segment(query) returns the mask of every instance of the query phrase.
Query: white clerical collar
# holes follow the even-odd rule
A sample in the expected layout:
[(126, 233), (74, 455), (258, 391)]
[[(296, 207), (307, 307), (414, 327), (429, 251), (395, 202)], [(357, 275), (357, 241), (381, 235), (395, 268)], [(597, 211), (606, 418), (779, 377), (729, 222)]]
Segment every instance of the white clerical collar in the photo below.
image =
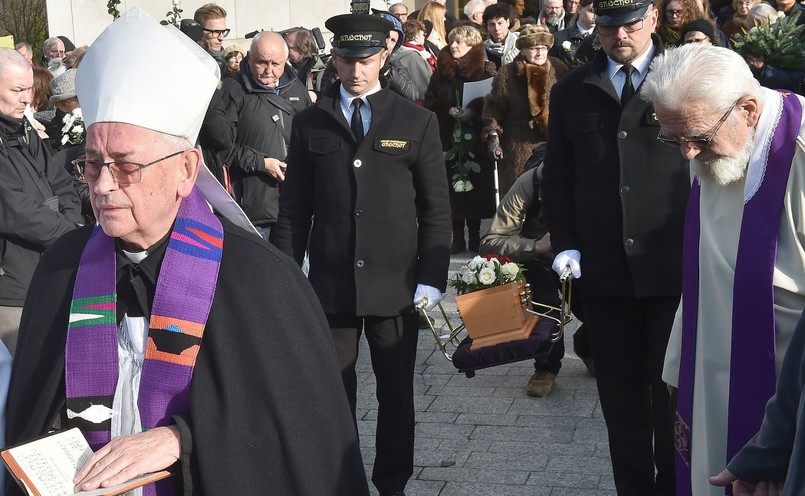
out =
[[(343, 109), (349, 109), (351, 106), (353, 100), (360, 97), (351, 94), (344, 89), (343, 85), (340, 85), (340, 102)], [(366, 92), (360, 96), (364, 103), (368, 103), (367, 97), (380, 91), (381, 91), (382, 87), (379, 80), (374, 87)]]
[[(631, 64), (638, 74), (638, 80), (640, 83), (644, 79), (656, 51), (655, 44), (651, 43), (646, 51), (631, 62)], [(618, 74), (623, 64), (616, 62), (608, 57), (608, 75), (611, 81), (615, 75)], [(635, 87), (639, 87), (638, 83)]]
[[(780, 92), (763, 87), (762, 89), (764, 98), (762, 111), (756, 125), (753, 140), (753, 151), (749, 162), (744, 190), (744, 199), (745, 203), (756, 194), (765, 174), (772, 139), (776, 128), (779, 123), (783, 106), (783, 98)], [(797, 98), (794, 94), (790, 97)]]
[(130, 252), (122, 249), (123, 254), (127, 259), (133, 263), (138, 264), (142, 262), (150, 254), (147, 250), (136, 252)]

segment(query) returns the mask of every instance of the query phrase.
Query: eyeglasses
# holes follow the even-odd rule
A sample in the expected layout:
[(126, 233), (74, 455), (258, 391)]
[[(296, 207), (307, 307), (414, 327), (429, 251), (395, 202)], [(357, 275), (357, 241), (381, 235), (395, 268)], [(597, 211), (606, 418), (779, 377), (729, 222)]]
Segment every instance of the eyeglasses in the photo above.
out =
[(96, 160), (78, 159), (72, 161), (77, 176), (79, 180), (97, 181), (104, 166), (108, 168), (113, 179), (120, 185), (125, 185), (134, 184), (140, 182), (142, 177), (142, 169), (149, 166), (176, 156), (187, 150), (181, 150), (148, 163), (140, 163), (124, 161), (119, 161), (101, 162)]
[(668, 17), (682, 17), (684, 11), (680, 10), (666, 10), (666, 13)]
[(535, 45), (537, 46), (528, 47), (532, 50), (536, 52), (548, 52), (548, 47), (543, 45)]
[(229, 28), (221, 30), (212, 30), (204, 28), (203, 29), (203, 33), (208, 33), (212, 35), (212, 37), (227, 37), (231, 30)]
[(716, 124), (709, 132), (696, 136), (684, 138), (676, 138), (668, 135), (661, 129), (657, 136), (657, 140), (665, 144), (676, 147), (686, 144), (700, 148), (705, 148), (710, 145), (717, 133), (741, 99), (739, 97), (730, 107)]
[(684, 41), (684, 44), (696, 43), (700, 43), (709, 42), (709, 38), (705, 37), (701, 38), (692, 38)]
[(652, 9), (649, 9), (641, 18), (627, 24), (612, 26), (606, 26), (596, 23), (598, 30), (600, 34), (608, 35), (615, 34), (621, 27), (628, 34), (639, 31), (643, 28), (645, 20), (651, 15)]

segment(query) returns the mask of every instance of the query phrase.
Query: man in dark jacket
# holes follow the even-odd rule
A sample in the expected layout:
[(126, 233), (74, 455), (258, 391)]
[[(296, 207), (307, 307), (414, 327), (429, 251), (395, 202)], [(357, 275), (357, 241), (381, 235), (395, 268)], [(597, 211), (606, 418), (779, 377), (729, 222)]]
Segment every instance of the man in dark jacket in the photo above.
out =
[(274, 244), (301, 264), (309, 241), (310, 272), (309, 278), (325, 310), (341, 363), (342, 379), (355, 415), (357, 384), (355, 369), (360, 334), (365, 331), (377, 380), (378, 414), (373, 482), (382, 496), (401, 495), (413, 471), (414, 422), (413, 379), (418, 328), (413, 304), (427, 299), (428, 309), (438, 304), (446, 285), (451, 233), (447, 182), (435, 115), (404, 99), (381, 84), (380, 69), (389, 53), (385, 43), (392, 25), (382, 17), (346, 14), (329, 19), (325, 25), (334, 33), (332, 57), (340, 79), (316, 105), (299, 114), (294, 123), (288, 160), (288, 173), (280, 203), (280, 217), (272, 236)]
[(574, 22), (566, 28), (554, 34), (554, 44), (550, 49), (549, 54), (560, 59), (569, 67), (573, 67), (581, 64), (576, 62), (575, 54), (584, 39), (593, 33), (595, 26), (595, 14), (593, 11), (593, 0), (582, 0), (579, 5), (578, 10), (578, 16), (575, 22)]
[(75, 228), (82, 220), (78, 198), (68, 173), (53, 162), (38, 134), (23, 116), (25, 105), (30, 102), (30, 89), (33, 83), (32, 68), (23, 56), (13, 49), (0, 49), (0, 337), (10, 352), (14, 354), (22, 308), (32, 276), (42, 254), (59, 236)]
[(658, 38), (652, 35), (659, 15), (648, 0), (595, 0), (596, 20), (602, 48), (592, 61), (568, 74), (554, 86), (550, 103), (548, 144), (543, 183), (543, 209), (556, 256), (553, 268), (560, 273), (569, 266), (576, 278), (583, 277), (583, 296), (596, 368), (598, 388), (608, 432), (615, 484), (619, 495), (675, 495), (673, 435), (668, 393), (661, 376), (665, 351), (681, 289), (681, 261), (684, 215), (690, 183), (687, 164), (678, 151), (661, 144), (656, 138), (660, 127), (652, 108), (634, 94), (644, 79), (654, 55), (664, 50)]
[(230, 115), (237, 115), (237, 121), (231, 123), (235, 131), (235, 144), (230, 150), (225, 161), (230, 167), (235, 197), (249, 218), (266, 240), (277, 219), (280, 184), (285, 180), (286, 158), (290, 136), (292, 119), (299, 112), (311, 104), (307, 89), (297, 78), (294, 70), (288, 62), (288, 47), (279, 33), (262, 32), (253, 37), (247, 58), (241, 64), (241, 72), (235, 77), (225, 78), (223, 85), (225, 105), (234, 111)]

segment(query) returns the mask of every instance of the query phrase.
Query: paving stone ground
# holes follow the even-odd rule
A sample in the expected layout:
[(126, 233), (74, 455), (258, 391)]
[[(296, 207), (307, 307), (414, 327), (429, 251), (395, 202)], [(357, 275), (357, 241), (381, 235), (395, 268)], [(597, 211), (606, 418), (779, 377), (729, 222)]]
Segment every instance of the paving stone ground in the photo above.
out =
[[(525, 386), (533, 371), (533, 362), (527, 361), (480, 370), (473, 379), (459, 373), (437, 348), (429, 330), (420, 330), (415, 381), (416, 431), (414, 473), (406, 489), (407, 496), (615, 496), (606, 432), (594, 379), (588, 375), (583, 362), (573, 353), (572, 335), (577, 325), (572, 322), (565, 337), (566, 353), (554, 390), (546, 398), (527, 397)], [(374, 441), (377, 413), (374, 382), (367, 343), (362, 340), (358, 364), (358, 425), (366, 472), (370, 478), (375, 451)], [(443, 305), (449, 316), (457, 319), (453, 290), (449, 289)], [(468, 252), (451, 259), (451, 274), (470, 260)]]

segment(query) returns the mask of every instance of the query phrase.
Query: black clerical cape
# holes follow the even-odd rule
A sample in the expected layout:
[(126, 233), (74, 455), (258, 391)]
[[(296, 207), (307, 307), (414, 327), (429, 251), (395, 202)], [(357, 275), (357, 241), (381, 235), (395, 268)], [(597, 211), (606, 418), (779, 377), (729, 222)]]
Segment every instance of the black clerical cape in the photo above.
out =
[[(331, 336), (319, 302), (297, 265), (261, 239), (222, 220), (225, 232), (223, 255), (215, 296), (192, 379), (190, 412), (175, 418), (182, 434), (182, 457), (180, 471), (185, 494), (222, 495), (226, 494), (327, 495), (369, 495), (356, 433), (342, 385)], [(54, 425), (65, 427), (64, 355), (69, 307), (79, 260), (92, 226), (66, 234), (45, 254), (35, 274), (24, 309), (8, 402), (6, 437), (9, 446), (46, 433)], [(13, 481), (6, 479), (6, 495), (21, 494)]]

